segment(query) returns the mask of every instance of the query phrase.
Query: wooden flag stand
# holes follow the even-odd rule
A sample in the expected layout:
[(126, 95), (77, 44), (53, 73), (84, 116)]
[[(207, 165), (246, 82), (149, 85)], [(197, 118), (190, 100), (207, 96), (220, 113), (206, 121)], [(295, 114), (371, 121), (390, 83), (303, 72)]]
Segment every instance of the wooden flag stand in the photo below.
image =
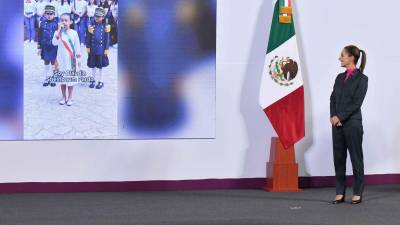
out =
[(280, 141), (276, 136), (271, 139), (270, 160), (266, 165), (267, 173), (267, 184), (264, 190), (271, 192), (297, 192), (301, 191), (298, 186), (298, 165), (295, 160), (294, 145), (287, 149), (285, 149)]

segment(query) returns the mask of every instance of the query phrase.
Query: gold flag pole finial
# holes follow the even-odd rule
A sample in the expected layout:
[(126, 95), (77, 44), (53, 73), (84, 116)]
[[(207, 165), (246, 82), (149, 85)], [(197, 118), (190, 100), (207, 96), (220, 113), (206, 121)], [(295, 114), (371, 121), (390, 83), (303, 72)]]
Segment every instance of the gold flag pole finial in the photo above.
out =
[(292, 7), (290, 6), (282, 6), (280, 9), (279, 22), (282, 23), (288, 24), (292, 23)]

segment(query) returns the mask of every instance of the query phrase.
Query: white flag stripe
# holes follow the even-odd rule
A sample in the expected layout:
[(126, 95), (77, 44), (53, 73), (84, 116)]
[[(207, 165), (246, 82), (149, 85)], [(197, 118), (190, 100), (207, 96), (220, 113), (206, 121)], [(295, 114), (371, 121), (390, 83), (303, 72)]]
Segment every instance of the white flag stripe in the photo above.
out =
[[(303, 85), (303, 81), (301, 71), (301, 66), (298, 51), (297, 41), (296, 36), (294, 36), (288, 40), (280, 46), (271, 52), (267, 54), (265, 61), (264, 69), (262, 76), (260, 94), (259, 102), (260, 106), (264, 109), (271, 105), (282, 98), (286, 96), (297, 89)], [(296, 76), (293, 80), (293, 84), (289, 86), (282, 86), (274, 81), (271, 77), (269, 73), (270, 70), (269, 66), (272, 60), (275, 56), (282, 57), (289, 57), (297, 62), (298, 68), (298, 72)]]

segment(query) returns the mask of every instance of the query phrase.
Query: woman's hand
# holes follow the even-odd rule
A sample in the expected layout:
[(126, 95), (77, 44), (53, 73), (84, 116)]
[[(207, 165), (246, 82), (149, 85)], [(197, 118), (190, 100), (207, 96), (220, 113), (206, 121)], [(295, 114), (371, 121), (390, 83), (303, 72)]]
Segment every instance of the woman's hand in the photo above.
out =
[(333, 116), (330, 120), (331, 124), (334, 126), (338, 126), (340, 124), (341, 127), (342, 125), (339, 118), (337, 116)]

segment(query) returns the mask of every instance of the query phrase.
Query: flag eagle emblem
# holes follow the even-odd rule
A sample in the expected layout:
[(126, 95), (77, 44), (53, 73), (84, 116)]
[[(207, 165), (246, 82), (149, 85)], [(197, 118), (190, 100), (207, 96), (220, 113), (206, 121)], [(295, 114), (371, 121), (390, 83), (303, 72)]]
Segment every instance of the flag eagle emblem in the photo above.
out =
[(277, 83), (283, 86), (289, 86), (293, 84), (293, 80), (294, 80), (298, 72), (298, 63), (289, 57), (282, 57), (276, 56), (270, 61), (269, 68), (269, 73), (272, 79)]

